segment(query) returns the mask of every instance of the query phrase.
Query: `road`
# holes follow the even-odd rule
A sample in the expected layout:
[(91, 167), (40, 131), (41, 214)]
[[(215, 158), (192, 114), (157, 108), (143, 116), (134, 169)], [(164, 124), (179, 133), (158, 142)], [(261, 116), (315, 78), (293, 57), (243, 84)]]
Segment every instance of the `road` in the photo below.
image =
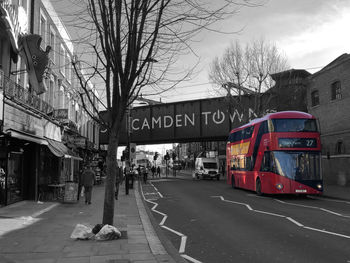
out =
[(283, 197), (269, 196), (258, 197), (254, 192), (237, 189), (232, 189), (225, 181), (207, 180), (186, 180), (170, 179), (154, 181), (143, 187), (144, 195), (148, 202), (150, 209), (156, 210), (153, 214), (157, 222), (161, 225), (165, 235), (189, 262), (313, 262), (350, 262), (350, 203), (320, 198), (287, 196)]

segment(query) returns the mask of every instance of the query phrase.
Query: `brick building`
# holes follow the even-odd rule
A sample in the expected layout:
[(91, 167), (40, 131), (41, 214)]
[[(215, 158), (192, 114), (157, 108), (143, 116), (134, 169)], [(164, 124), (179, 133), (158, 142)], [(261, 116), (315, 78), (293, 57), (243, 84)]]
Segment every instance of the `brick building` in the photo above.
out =
[(310, 78), (307, 95), (308, 105), (308, 111), (318, 118), (320, 124), (323, 160), (322, 166), (325, 183), (332, 184), (346, 185), (350, 180), (350, 175), (349, 171), (350, 163), (350, 73), (350, 54), (343, 54), (330, 63), (319, 71), (313, 74)]

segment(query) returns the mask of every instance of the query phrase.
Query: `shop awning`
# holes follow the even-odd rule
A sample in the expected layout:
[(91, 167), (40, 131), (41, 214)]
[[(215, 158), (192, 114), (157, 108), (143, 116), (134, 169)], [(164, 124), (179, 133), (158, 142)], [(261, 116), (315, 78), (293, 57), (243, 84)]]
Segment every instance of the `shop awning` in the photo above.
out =
[(48, 147), (53, 154), (58, 157), (64, 157), (68, 152), (68, 148), (61, 142), (56, 141), (51, 139), (46, 139), (48, 143)]
[(67, 147), (61, 142), (50, 139), (47, 138), (48, 146), (48, 147), (53, 154), (58, 157), (69, 158), (82, 161), (83, 159), (74, 153)]
[(37, 136), (22, 132), (17, 131), (10, 129), (9, 128), (6, 132), (8, 135), (14, 138), (21, 139), (19, 140), (24, 140), (32, 142), (43, 145), (48, 145), (48, 142), (43, 138), (37, 137)]

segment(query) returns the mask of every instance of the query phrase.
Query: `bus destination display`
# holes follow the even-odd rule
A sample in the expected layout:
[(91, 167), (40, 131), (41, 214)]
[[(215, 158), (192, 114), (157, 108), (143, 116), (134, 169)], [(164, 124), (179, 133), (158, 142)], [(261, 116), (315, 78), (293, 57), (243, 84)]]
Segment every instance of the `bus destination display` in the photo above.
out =
[(279, 138), (278, 141), (279, 148), (316, 148), (317, 146), (317, 142), (315, 138)]

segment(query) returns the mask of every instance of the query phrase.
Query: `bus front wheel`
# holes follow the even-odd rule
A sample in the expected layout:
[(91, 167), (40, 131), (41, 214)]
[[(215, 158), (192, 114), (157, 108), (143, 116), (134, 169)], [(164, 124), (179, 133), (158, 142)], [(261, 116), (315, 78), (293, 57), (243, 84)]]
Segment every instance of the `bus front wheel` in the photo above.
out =
[(261, 188), (261, 182), (259, 178), (256, 180), (256, 191), (257, 195), (261, 196), (262, 195)]

